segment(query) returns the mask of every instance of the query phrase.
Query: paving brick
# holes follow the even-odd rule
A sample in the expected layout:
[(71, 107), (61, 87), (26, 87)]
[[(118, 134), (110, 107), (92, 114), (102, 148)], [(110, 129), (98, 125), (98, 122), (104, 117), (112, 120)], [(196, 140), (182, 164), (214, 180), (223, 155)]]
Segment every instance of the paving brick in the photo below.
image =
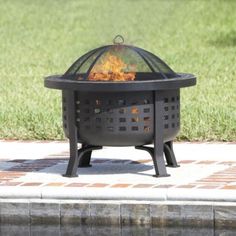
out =
[(135, 184), (137, 185), (133, 185), (132, 188), (150, 188), (156, 186), (153, 184)]
[(21, 172), (7, 171), (0, 171), (0, 178), (1, 176), (16, 177), (16, 178), (19, 177), (26, 175), (25, 174)]
[(177, 162), (180, 164), (188, 164), (196, 162), (196, 160), (182, 160)]
[(201, 179), (201, 182), (207, 182), (218, 183), (222, 183), (233, 182), (231, 180), (225, 179), (220, 179), (208, 178), (204, 178), (206, 179)]
[(197, 164), (214, 164), (218, 162), (216, 161), (206, 160), (204, 161), (199, 161), (195, 163)]
[(110, 184), (100, 183), (95, 183), (91, 184), (85, 187), (90, 187), (101, 188), (106, 187)]
[(88, 183), (71, 183), (64, 186), (67, 187), (84, 187), (90, 184)]
[(132, 185), (133, 184), (124, 184), (120, 183), (122, 184), (116, 184), (109, 186), (112, 188), (126, 188)]
[(232, 165), (236, 164), (236, 162), (234, 161), (221, 161), (223, 162), (219, 162), (218, 164), (231, 165)]
[(215, 189), (220, 187), (220, 185), (199, 185), (201, 186), (197, 186), (197, 188), (202, 189)]
[(232, 190), (236, 190), (236, 185), (227, 185), (223, 187), (220, 189)]
[(17, 186), (23, 183), (24, 182), (4, 182), (0, 184), (0, 186)]
[(49, 183), (43, 186), (54, 187), (58, 187), (63, 186), (66, 184), (64, 183), (59, 182), (55, 182), (53, 183)]
[(11, 178), (0, 178), (0, 182), (4, 182), (2, 183), (9, 181), (14, 180)]
[(43, 184), (42, 182), (27, 182), (29, 183), (25, 183), (20, 186), (29, 186), (27, 187), (34, 186), (39, 186)]
[(171, 188), (176, 186), (177, 185), (165, 184), (160, 184), (162, 185), (157, 185), (153, 188)]
[(196, 186), (197, 185), (186, 184), (184, 185), (179, 185), (175, 187), (177, 188), (195, 188)]

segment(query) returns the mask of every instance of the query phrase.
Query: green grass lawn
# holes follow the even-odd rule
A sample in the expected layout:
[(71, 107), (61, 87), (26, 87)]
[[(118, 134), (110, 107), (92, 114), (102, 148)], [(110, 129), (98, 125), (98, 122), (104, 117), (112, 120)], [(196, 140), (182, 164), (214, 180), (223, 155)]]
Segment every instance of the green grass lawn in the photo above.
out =
[(236, 141), (236, 19), (235, 15), (236, 1), (198, 0), (170, 0), (166, 1), (162, 0), (67, 0), (0, 0), (0, 138), (11, 139), (64, 139), (61, 122), (60, 91), (47, 89), (43, 86), (43, 77), (52, 74), (64, 73), (74, 60), (89, 50), (102, 45), (111, 43), (114, 36), (120, 34), (124, 36), (126, 42), (153, 52), (162, 58), (177, 72), (188, 72), (197, 75), (198, 81), (197, 86), (181, 90), (181, 131), (178, 137), (179, 140), (211, 140)]

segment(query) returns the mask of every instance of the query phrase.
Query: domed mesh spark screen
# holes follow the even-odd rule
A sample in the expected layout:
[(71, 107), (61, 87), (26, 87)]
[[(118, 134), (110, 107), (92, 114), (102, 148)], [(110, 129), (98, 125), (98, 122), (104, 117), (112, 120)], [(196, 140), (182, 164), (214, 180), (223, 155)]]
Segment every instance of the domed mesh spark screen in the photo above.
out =
[(77, 60), (72, 65), (64, 75), (64, 77), (76, 80), (108, 81), (131, 81), (135, 80), (156, 79), (162, 79), (175, 78), (179, 76), (163, 61), (158, 57), (151, 53), (143, 49), (136, 47), (122, 44), (124, 39), (120, 36), (117, 36), (123, 41), (118, 43), (116, 42), (117, 38), (114, 39), (114, 45), (109, 45), (98, 48), (88, 52)]

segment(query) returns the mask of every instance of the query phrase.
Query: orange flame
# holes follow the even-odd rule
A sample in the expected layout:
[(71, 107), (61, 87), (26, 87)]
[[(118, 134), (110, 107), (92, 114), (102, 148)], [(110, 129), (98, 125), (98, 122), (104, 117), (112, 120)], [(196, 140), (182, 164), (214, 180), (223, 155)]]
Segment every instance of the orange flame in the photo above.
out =
[[(101, 81), (131, 81), (135, 79), (136, 72), (125, 72), (128, 66), (118, 57), (109, 53), (107, 53), (101, 63), (94, 66), (90, 73), (88, 77), (88, 80)], [(132, 68), (134, 71), (134, 66)]]

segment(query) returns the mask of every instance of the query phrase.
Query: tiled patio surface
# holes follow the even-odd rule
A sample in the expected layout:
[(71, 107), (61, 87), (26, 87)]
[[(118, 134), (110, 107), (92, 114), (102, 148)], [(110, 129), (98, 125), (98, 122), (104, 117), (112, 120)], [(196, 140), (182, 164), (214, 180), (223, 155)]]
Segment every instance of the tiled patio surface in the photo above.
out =
[[(47, 142), (39, 141), (6, 141), (2, 140), (0, 143), (0, 191), (0, 198), (5, 196), (7, 190), (11, 189), (11, 191), (18, 190), (15, 192), (37, 190), (44, 192), (54, 192), (59, 194), (68, 190), (76, 192), (87, 191), (87, 199), (91, 193), (90, 189), (100, 191), (102, 194), (111, 196), (119, 191), (123, 192), (121, 199), (127, 192), (151, 193), (155, 194), (163, 190), (178, 193), (180, 189), (186, 192), (206, 190), (210, 191), (217, 190), (217, 192), (236, 191), (236, 143), (175, 143), (174, 147), (177, 159), (181, 167), (175, 168), (167, 168), (170, 177), (158, 178), (151, 177), (154, 173), (153, 164), (150, 156), (145, 152), (140, 150), (136, 150), (132, 147), (120, 148), (106, 148), (94, 152), (92, 158), (92, 167), (88, 168), (78, 168), (79, 177), (73, 178), (61, 177), (65, 173), (68, 161), (68, 142), (46, 141)], [(91, 199), (96, 195), (94, 190)]]

